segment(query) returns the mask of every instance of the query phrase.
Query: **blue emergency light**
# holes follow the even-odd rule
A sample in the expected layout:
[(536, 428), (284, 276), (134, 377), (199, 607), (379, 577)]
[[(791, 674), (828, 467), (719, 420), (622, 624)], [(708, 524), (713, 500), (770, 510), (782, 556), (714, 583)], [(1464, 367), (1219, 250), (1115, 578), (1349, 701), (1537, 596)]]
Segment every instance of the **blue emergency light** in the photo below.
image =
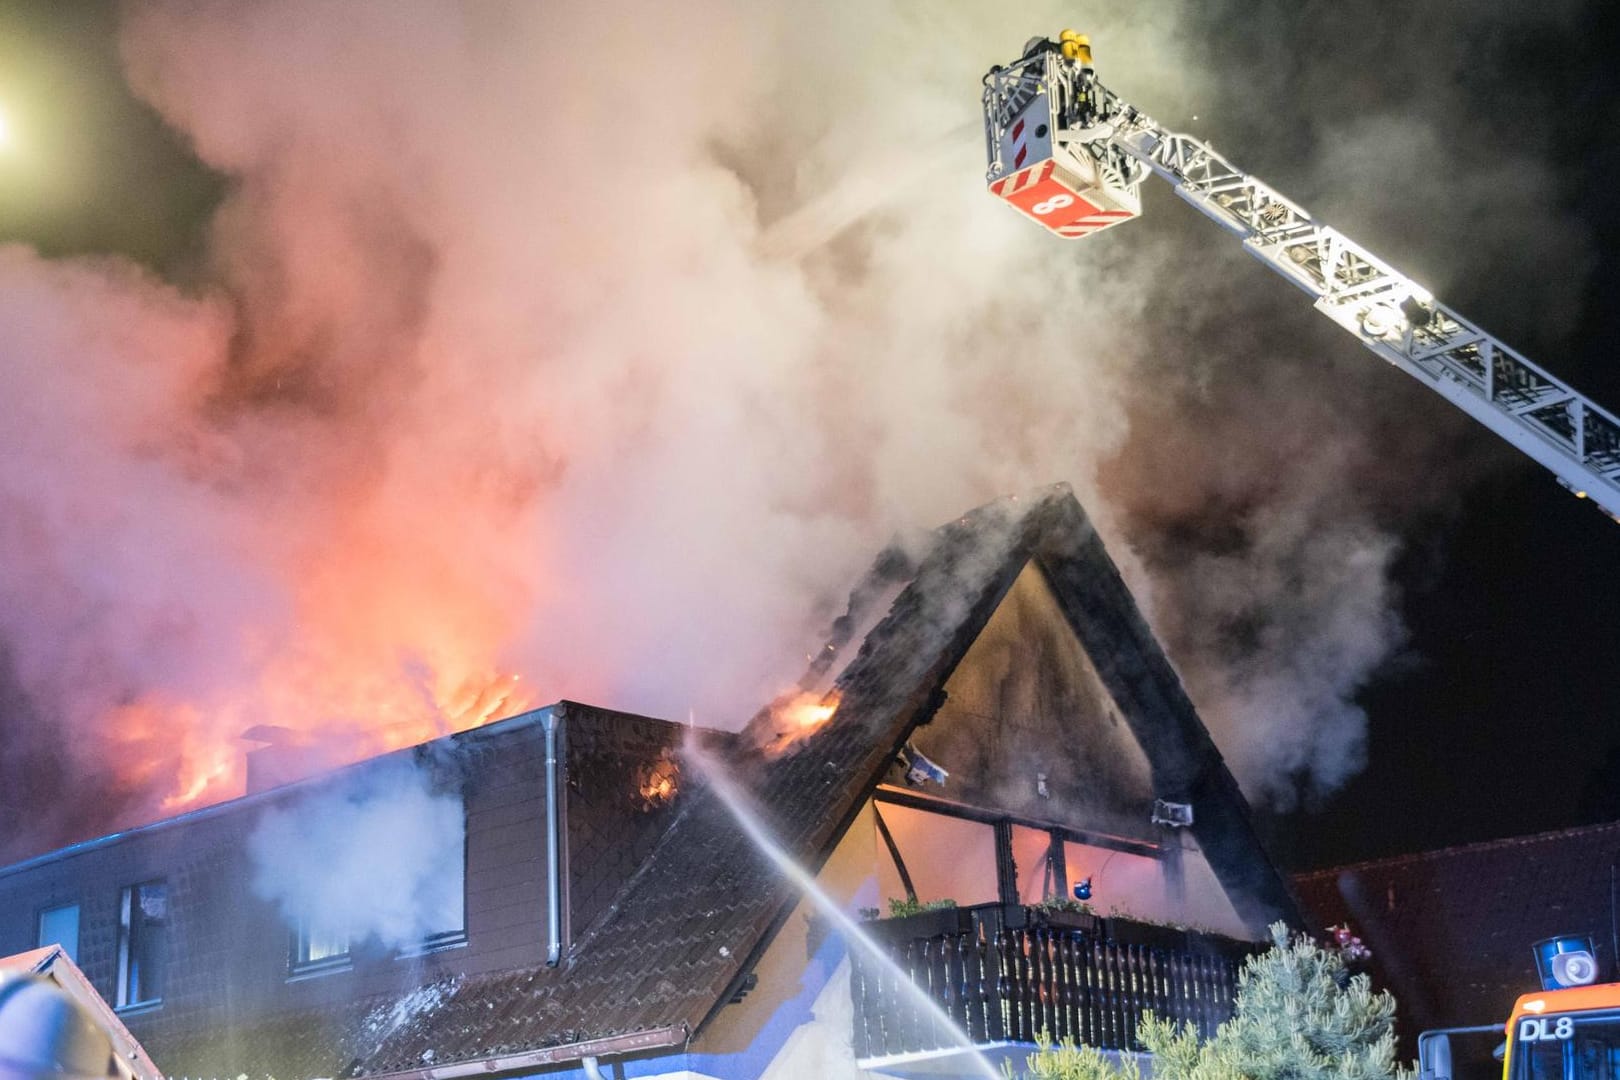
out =
[(1543, 989), (1554, 990), (1593, 984), (1597, 978), (1598, 970), (1593, 939), (1589, 936), (1574, 935), (1554, 937), (1535, 943), (1532, 947)]

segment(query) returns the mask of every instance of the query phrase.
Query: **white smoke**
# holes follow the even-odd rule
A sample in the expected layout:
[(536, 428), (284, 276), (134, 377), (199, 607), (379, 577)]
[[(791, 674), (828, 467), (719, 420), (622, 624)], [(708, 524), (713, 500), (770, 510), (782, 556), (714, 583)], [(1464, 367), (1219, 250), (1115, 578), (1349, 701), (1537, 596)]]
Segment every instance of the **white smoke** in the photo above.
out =
[(336, 786), (302, 796), (288, 806), (265, 811), (248, 840), (254, 894), (275, 904), (289, 926), (318, 926), (346, 932), (352, 947), (371, 938), (388, 948), (414, 947), (430, 936), (463, 929), (464, 823), (463, 802), (455, 795), (436, 792), (426, 771), (397, 763), (345, 778)]
[[(8, 393), (0, 433), (0, 623), (23, 692), (70, 732), (103, 731), (110, 717), (144, 709), (189, 738), (140, 737), (154, 789), (214, 783), (241, 729), (261, 720), (355, 737), (359, 748), (429, 735), (489, 714), (512, 672), (542, 700), (570, 697), (725, 726), (739, 723), (798, 676), (803, 648), (871, 555), (896, 531), (935, 524), (1002, 493), (1069, 479), (1105, 533), (1247, 787), (1284, 798), (1299, 777), (1328, 790), (1359, 767), (1365, 725), (1352, 696), (1402, 638), (1389, 574), (1404, 523), (1445, 497), (1410, 484), (1411, 466), (1440, 470), (1459, 427), (1416, 390), (1397, 389), (1197, 216), (1152, 190), (1146, 219), (1074, 246), (1053, 241), (984, 194), (978, 79), (1033, 35), (1076, 24), (1092, 33), (1105, 81), (1173, 125), (1213, 106), (1212, 125), (1253, 140), (1233, 156), (1340, 214), (1349, 232), (1384, 200), (1375, 178), (1391, 155), (1458, 145), (1422, 134), (1426, 108), (1448, 133), (1460, 111), (1445, 75), (1467, 56), (1389, 37), (1375, 59), (1352, 30), (1275, 71), (1221, 56), (1222, 5), (917, 3), (693, 4), (630, 11), (562, 3), (148, 3), (127, 7), (121, 45), (131, 83), (232, 186), (212, 223), (209, 267), (188, 294), (114, 264), (51, 264), (9, 251), (0, 317)], [(1345, 72), (1414, 74), (1412, 102), (1338, 114)], [(1455, 231), (1496, 189), (1435, 170), (1411, 181), (1446, 186), (1422, 220)], [(1563, 236), (1546, 211), (1517, 216), (1501, 235)], [(1298, 154), (1298, 118), (1316, 106), (1330, 117)], [(1482, 2), (1455, 22), (1464, 31), (1497, 9)], [(1381, 149), (1379, 121), (1411, 136)], [(1506, 168), (1535, 154), (1492, 145)]]

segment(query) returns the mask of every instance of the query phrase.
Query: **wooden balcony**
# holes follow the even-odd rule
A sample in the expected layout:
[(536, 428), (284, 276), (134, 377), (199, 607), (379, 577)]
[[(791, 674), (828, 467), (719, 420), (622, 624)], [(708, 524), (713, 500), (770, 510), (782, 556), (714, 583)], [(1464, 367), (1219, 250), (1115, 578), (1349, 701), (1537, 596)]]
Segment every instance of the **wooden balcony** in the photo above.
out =
[[(867, 924), (874, 938), (912, 982), (981, 1049), (1034, 1041), (1039, 1033), (1107, 1050), (1136, 1051), (1135, 1031), (1144, 1012), (1193, 1025), (1206, 1037), (1231, 1014), (1240, 966), (1260, 946), (1215, 935), (1082, 914), (993, 904), (929, 912)], [(960, 1041), (883, 966), (867, 962), (853, 949), (854, 1052), (863, 1065), (906, 1058), (921, 1058), (963, 1050)]]

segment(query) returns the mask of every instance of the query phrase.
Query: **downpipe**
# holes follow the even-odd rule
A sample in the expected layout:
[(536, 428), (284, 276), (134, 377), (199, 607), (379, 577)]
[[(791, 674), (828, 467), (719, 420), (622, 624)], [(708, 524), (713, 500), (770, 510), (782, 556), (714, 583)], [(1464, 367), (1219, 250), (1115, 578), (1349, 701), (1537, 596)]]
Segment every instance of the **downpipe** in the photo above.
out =
[[(554, 967), (560, 962), (562, 947), (561, 905), (562, 901), (560, 813), (558, 742), (560, 719), (554, 709), (547, 709), (542, 719), (545, 743), (546, 831), (547, 837), (547, 965)], [(597, 1073), (587, 1070), (594, 1080)]]

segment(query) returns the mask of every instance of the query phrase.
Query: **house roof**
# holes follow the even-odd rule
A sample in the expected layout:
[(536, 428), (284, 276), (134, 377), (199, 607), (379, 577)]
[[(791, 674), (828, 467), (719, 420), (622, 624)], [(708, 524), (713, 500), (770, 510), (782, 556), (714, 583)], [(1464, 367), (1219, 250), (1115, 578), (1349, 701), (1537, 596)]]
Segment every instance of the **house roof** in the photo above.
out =
[(111, 1041), (121, 1080), (161, 1080), (162, 1072), (60, 945), (51, 945), (0, 958), (0, 975), (27, 974), (43, 976), (65, 991), (91, 1014)]
[[(830, 643), (829, 657), (847, 651), (863, 618), (862, 601), (880, 603), (902, 586), (887, 613), (859, 642), (858, 652), (831, 681), (840, 705), (821, 730), (777, 756), (754, 749), (760, 740), (739, 741), (728, 763), (785, 848), (813, 870), (823, 862), (911, 732), (939, 704), (938, 692), (1026, 563), (1035, 560), (1150, 759), (1156, 788), (1164, 797), (1196, 805), (1195, 836), (1239, 911), (1250, 923), (1299, 918), (1290, 892), (1257, 841), (1241, 794), (1080, 505), (1064, 485), (986, 505), (938, 529), (915, 556), (893, 548), (879, 557)], [(361, 1072), (382, 1073), (419, 1071), (425, 1052), (471, 1059), (539, 1042), (599, 1040), (657, 1031), (696, 1032), (746, 974), (797, 897), (709, 792), (695, 789), (662, 840), (564, 971), (526, 973), (464, 983), (448, 991), (439, 1007), (395, 1032), (362, 1062)], [(806, 677), (806, 684), (823, 684), (837, 660), (823, 657)]]
[(1311, 915), (1325, 925), (1348, 922), (1372, 949), (1375, 976), (1396, 996), (1407, 1029), (1484, 1024), (1505, 1020), (1515, 998), (1540, 987), (1530, 947), (1533, 942), (1560, 934), (1592, 934), (1604, 970), (1614, 971), (1615, 867), (1620, 861), (1620, 821), (1456, 847), (1313, 872), (1295, 877), (1296, 889)]
[[(716, 740), (731, 777), (750, 796), (785, 849), (813, 871), (824, 862), (915, 727), (939, 707), (942, 686), (1027, 563), (1035, 562), (1148, 758), (1158, 796), (1195, 805), (1194, 836), (1242, 918), (1257, 927), (1279, 917), (1297, 922), (1297, 909), (1286, 883), (1265, 856), (1234, 781), (1085, 514), (1066, 485), (986, 505), (934, 531), (916, 552), (892, 548), (879, 557), (803, 684), (838, 694), (838, 709), (818, 731), (778, 752), (767, 752), (756, 737)], [(681, 1044), (732, 996), (798, 898), (706, 786), (687, 782), (663, 837), (560, 966), (440, 979), (407, 994), (355, 1001), (338, 1010), (271, 1018), (250, 1031), (205, 1031), (165, 1049), (166, 1065), (191, 1076), (233, 1076), (243, 1070), (289, 1077), (411, 1074), (441, 1078), (466, 1072), (529, 1067), (586, 1056)], [(770, 721), (764, 712), (750, 725), (756, 734)]]

